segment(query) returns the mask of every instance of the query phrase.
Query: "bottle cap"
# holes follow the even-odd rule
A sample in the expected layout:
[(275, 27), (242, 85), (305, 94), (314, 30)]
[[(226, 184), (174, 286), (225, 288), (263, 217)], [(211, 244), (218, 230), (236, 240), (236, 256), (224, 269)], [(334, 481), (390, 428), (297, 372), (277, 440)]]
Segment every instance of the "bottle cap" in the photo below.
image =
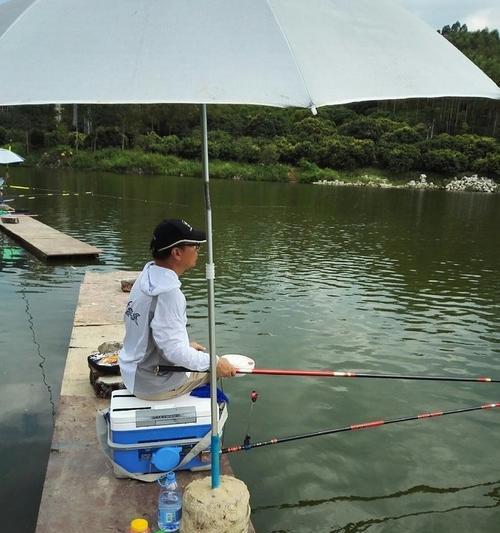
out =
[(147, 520), (142, 518), (139, 518), (132, 520), (130, 524), (130, 533), (149, 533), (149, 524)]
[(159, 482), (160, 487), (168, 487), (173, 485), (177, 485), (177, 482), (175, 478), (175, 472), (167, 472), (167, 474), (158, 479), (158, 484)]

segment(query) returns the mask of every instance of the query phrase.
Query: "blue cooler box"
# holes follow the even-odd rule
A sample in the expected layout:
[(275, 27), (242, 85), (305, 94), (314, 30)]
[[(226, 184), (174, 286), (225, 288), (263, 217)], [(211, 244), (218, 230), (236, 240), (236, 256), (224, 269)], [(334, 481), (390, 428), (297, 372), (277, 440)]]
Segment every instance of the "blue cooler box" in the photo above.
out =
[[(114, 461), (131, 473), (156, 473), (174, 469), (188, 452), (211, 430), (211, 419), (210, 398), (198, 398), (188, 394), (169, 400), (153, 401), (141, 400), (125, 390), (113, 391), (109, 413), (110, 438), (108, 443), (113, 450)], [(184, 470), (201, 470), (210, 468), (210, 463), (202, 462), (198, 455), (180, 468)], [(210, 451), (210, 442), (205, 450)]]

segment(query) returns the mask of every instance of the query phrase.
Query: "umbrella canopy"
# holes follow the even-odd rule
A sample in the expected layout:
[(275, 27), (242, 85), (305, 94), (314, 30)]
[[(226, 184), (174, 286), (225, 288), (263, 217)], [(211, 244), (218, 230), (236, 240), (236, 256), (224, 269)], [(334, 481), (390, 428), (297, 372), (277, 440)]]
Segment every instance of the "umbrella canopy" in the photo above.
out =
[(311, 107), (359, 101), (419, 97), (454, 96), (500, 98), (500, 89), (478, 68), (439, 34), (394, 2), (386, 0), (202, 0), (12, 0), (0, 6), (0, 55), (3, 61), (0, 76), (0, 105), (54, 103), (221, 103)]
[(10, 150), (0, 148), (0, 164), (6, 164), (19, 163), (24, 161), (24, 159), (20, 156)]

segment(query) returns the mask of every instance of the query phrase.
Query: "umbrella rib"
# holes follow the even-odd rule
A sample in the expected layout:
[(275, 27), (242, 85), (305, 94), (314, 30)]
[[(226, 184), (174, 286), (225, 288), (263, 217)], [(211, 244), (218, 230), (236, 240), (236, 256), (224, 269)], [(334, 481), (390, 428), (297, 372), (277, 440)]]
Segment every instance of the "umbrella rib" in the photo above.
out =
[(21, 19), (32, 9), (35, 4), (39, 3), (40, 0), (33, 0), (28, 7), (27, 7), (17, 14), (12, 21), (5, 30), (1, 33), (0, 38), (1, 39), (10, 31), (12, 27), (16, 25), (19, 21)]
[(277, 17), (275, 12), (270, 3), (270, 0), (265, 0), (273, 17), (285, 41), (297, 70), (301, 81), (305, 91), (309, 99), (309, 108), (316, 115), (315, 106), (312, 97), (309, 91), (304, 77), (301, 69), (298, 62), (295, 54), (288, 38), (284, 30)]

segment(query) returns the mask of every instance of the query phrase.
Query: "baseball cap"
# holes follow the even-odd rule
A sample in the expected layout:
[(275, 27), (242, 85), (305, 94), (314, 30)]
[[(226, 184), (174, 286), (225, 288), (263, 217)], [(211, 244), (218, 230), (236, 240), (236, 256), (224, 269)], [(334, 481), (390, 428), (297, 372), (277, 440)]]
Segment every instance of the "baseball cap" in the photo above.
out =
[(187, 244), (194, 244), (206, 242), (206, 235), (203, 231), (195, 229), (188, 223), (181, 219), (166, 219), (157, 225), (153, 233), (153, 237), (151, 243), (151, 248), (153, 251), (160, 252), (178, 245)]

